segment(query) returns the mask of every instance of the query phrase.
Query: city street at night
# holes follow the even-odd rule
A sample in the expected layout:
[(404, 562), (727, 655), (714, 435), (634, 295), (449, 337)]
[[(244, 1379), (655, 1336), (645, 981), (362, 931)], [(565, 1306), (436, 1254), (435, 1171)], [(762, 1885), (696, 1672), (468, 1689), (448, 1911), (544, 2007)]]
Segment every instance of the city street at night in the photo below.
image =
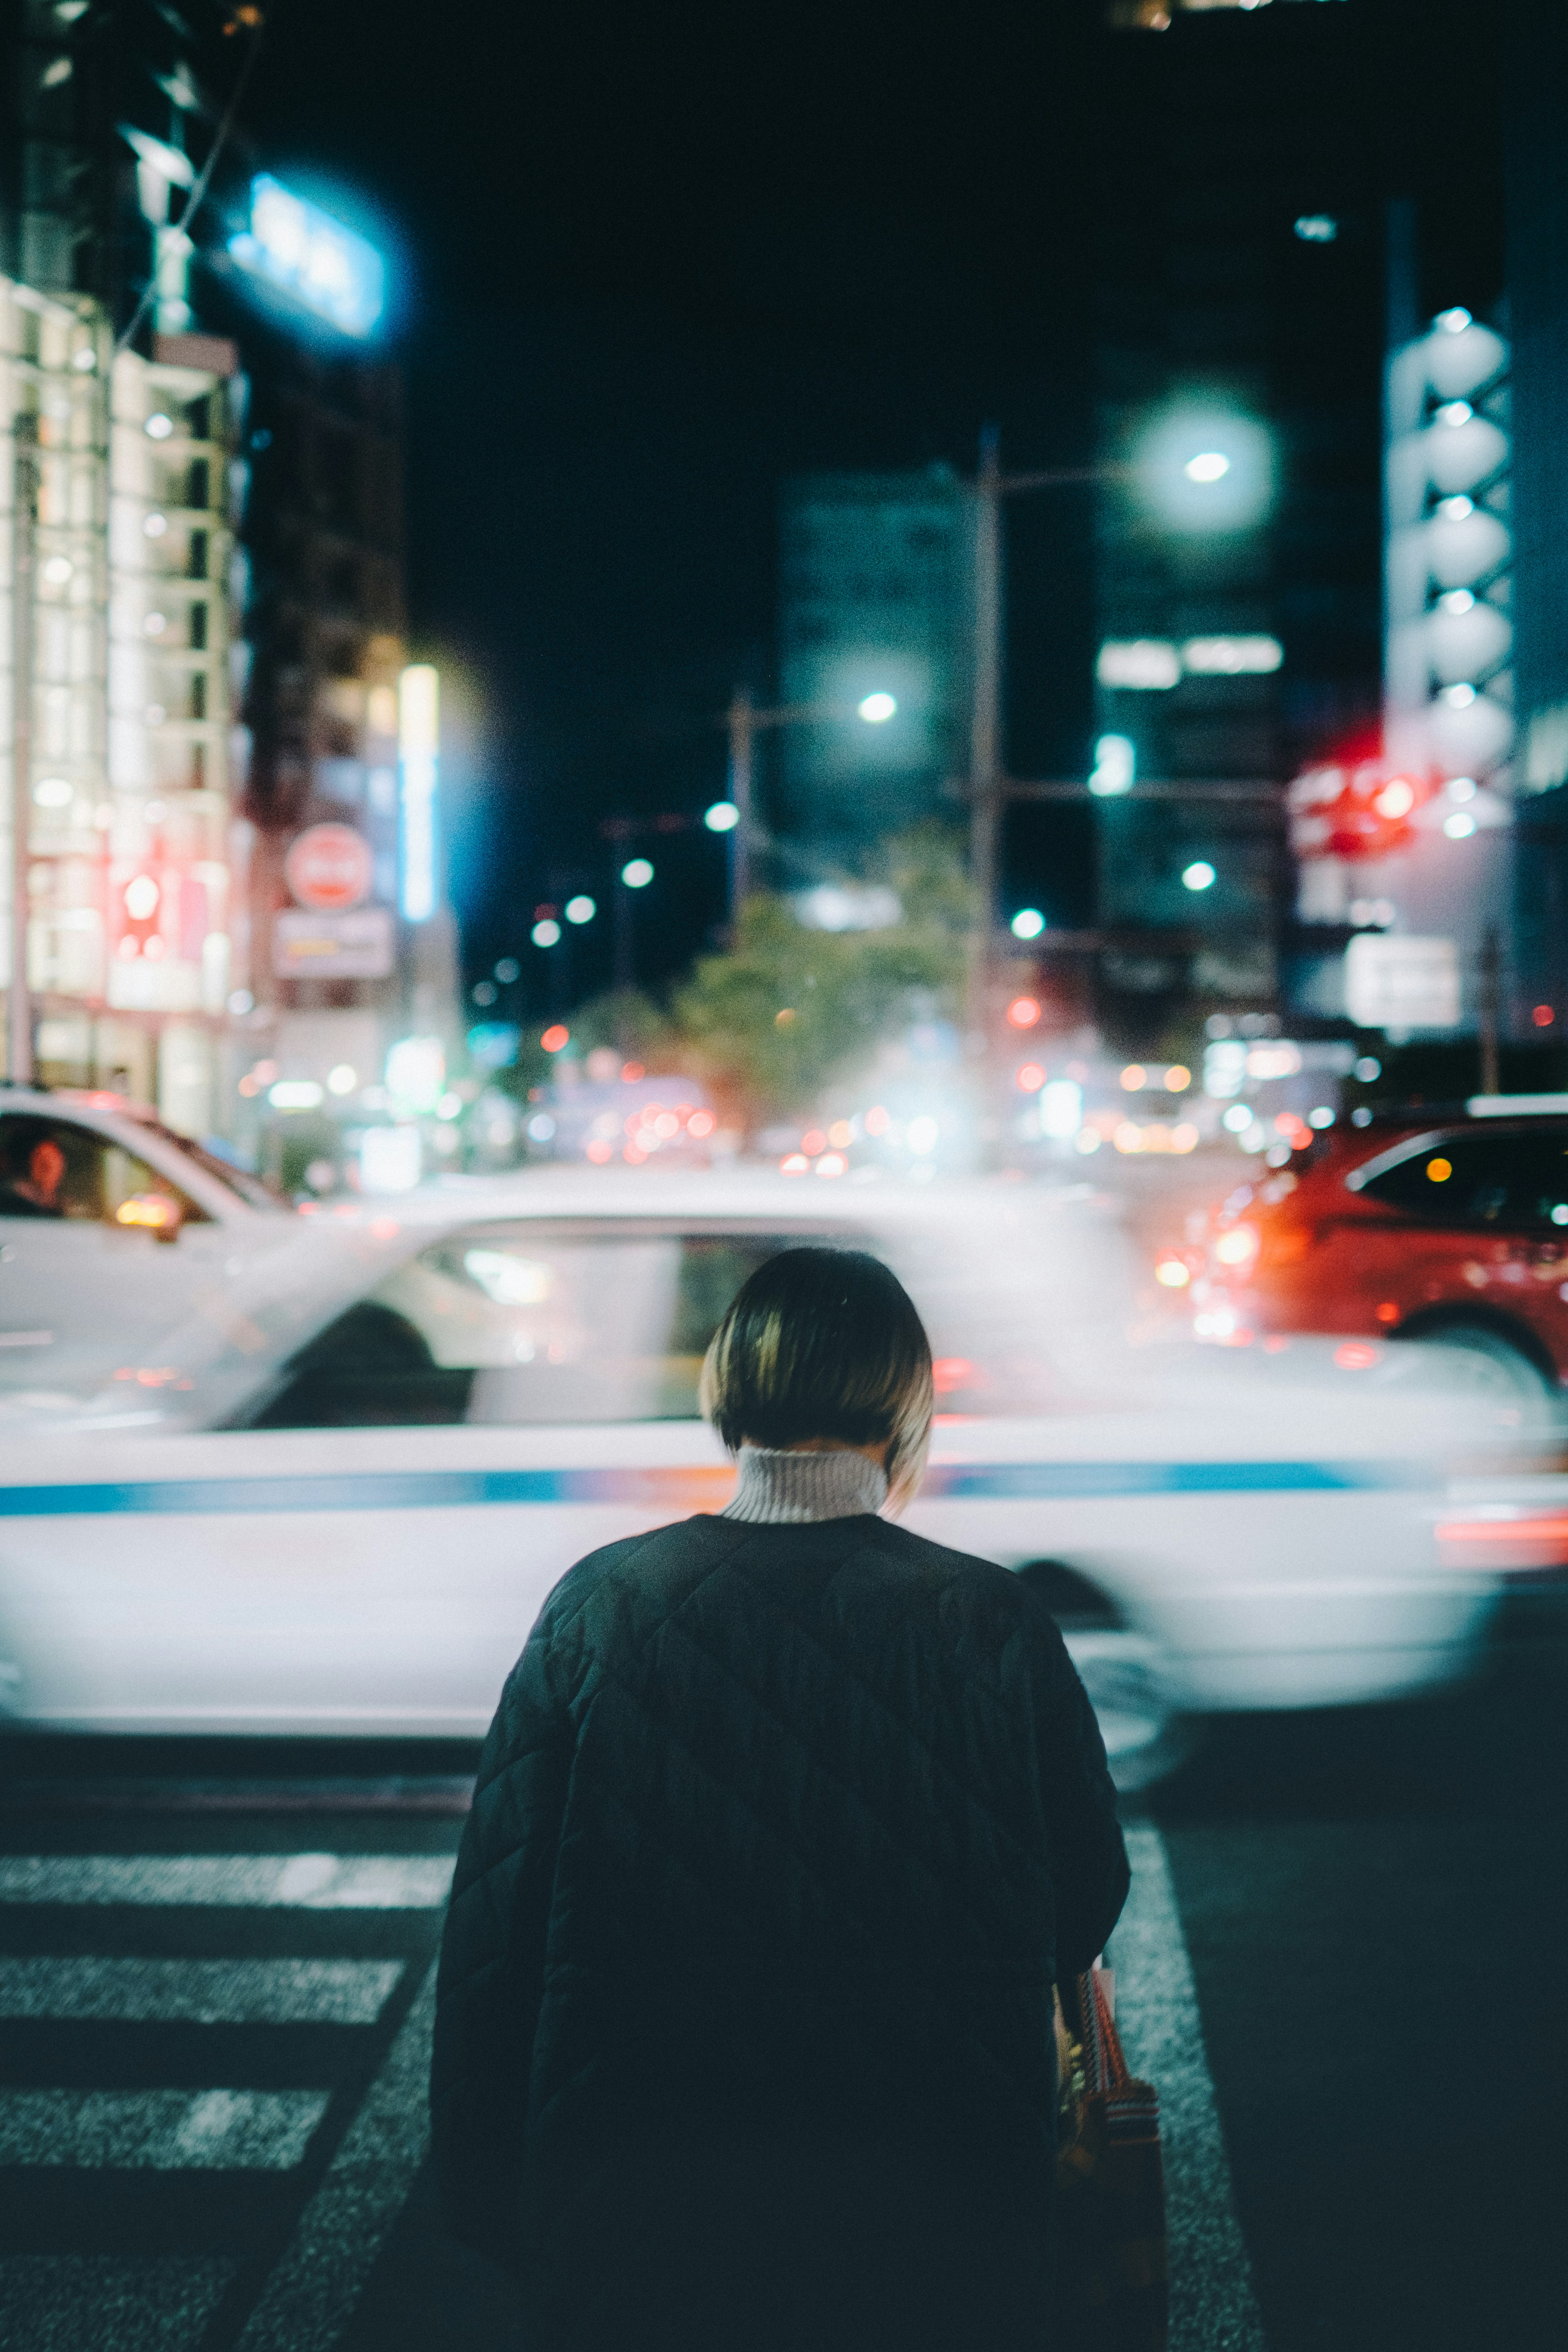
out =
[[(126, 2352), (508, 2352), (520, 2315), (510, 2283), (444, 2235), (423, 2161), (431, 1965), (472, 1750), (341, 1747), (8, 1742), (0, 1864), (0, 2007), (5, 2015), (0, 2123), (8, 2187), (0, 2244), (9, 2341), (58, 2352), (112, 2343)], [(1129, 2057), (1160, 2081), (1171, 2182), (1172, 2343), (1178, 2352), (1358, 2352), (1550, 2340), (1550, 2293), (1536, 2254), (1553, 2231), (1554, 2088), (1568, 2063), (1562, 2013), (1526, 2032), (1531, 1981), (1568, 1934), (1568, 1895), (1553, 1860), (1568, 1827), (1568, 1652), (1538, 1615), (1470, 1689), (1413, 1705), (1213, 1724), (1184, 1771), (1127, 1813), (1136, 1891), (1110, 1950)]]
[(1513, 0), (996, 0), (519, 7), (508, 0), (15, 0), (0, 12), (0, 2352), (1538, 2352), (1567, 2340), (1568, 1872), (1568, 10)]

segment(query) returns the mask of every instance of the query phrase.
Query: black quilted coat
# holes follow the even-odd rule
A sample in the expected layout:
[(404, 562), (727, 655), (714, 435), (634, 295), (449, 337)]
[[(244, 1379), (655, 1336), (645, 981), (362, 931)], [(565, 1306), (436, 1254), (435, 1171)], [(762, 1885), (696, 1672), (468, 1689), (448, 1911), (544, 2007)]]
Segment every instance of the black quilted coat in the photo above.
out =
[(531, 2352), (1049, 2352), (1053, 2263), (1054, 1976), (1087, 1966), (1120, 1914), (1129, 1874), (1097, 1724), (1053, 1621), (1011, 1574), (868, 1517), (784, 1527), (700, 1517), (590, 1555), (552, 1592), (501, 1697), (461, 1845), (442, 1952), (432, 2087), (434, 2158), (450, 2226), (518, 2273)]

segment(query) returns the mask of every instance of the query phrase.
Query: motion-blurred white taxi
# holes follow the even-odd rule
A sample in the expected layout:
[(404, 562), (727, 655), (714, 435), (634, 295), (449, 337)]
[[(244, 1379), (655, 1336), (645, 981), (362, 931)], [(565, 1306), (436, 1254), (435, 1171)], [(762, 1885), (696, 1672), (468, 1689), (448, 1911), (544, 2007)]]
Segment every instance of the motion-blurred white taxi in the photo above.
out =
[(1133, 1293), (1117, 1231), (1086, 1191), (997, 1182), (817, 1184), (774, 1176), (614, 1171), (458, 1181), (382, 1209), (356, 1204), (292, 1221), (285, 1244), (205, 1292), (185, 1321), (92, 1394), (45, 1384), (0, 1402), (0, 1701), (14, 1723), (118, 1730), (476, 1736), (548, 1590), (584, 1551), (728, 1498), (733, 1471), (695, 1410), (698, 1372), (710, 1336), (739, 1284), (767, 1255), (810, 1236), (874, 1248), (906, 1279), (927, 1321), (937, 1359), (942, 1418), (911, 1528), (1026, 1573), (1062, 1617), (1126, 1781), (1155, 1769), (1179, 1712), (1355, 1701), (1415, 1688), (1463, 1668), (1500, 1591), (1500, 1573), (1438, 1538), (1454, 1520), (1453, 1461), (1489, 1434), (1489, 1407), (1468, 1391), (1450, 1405), (1415, 1349), (1347, 1368), (1328, 1349), (1246, 1362), (1197, 1349), (1174, 1360), (1130, 1349), (1117, 1299)]
[(108, 1092), (75, 1094), (8, 1087), (0, 1092), (0, 1392), (17, 1386), (76, 1389), (120, 1362), (140, 1362), (155, 1339), (185, 1318), (204, 1294), (236, 1278), (244, 1263), (289, 1238), (294, 1221), (290, 1208), (254, 1178), (160, 1123), (154, 1113)]

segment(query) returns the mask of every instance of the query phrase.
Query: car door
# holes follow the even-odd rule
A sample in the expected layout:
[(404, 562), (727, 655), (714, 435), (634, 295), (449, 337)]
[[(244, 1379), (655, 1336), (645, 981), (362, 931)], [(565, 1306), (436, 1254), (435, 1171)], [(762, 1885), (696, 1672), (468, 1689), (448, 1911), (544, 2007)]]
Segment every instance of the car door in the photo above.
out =
[[(0, 1114), (0, 1387), (75, 1390), (94, 1385), (120, 1366), (143, 1366), (159, 1340), (183, 1320), (195, 1289), (217, 1273), (223, 1232), (188, 1192), (112, 1137), (68, 1117)], [(40, 1142), (57, 1150), (64, 1170), (47, 1199), (17, 1179)], [(169, 1212), (162, 1226), (150, 1222), (162, 1205)]]
[(436, 1240), (300, 1349), (240, 1429), (152, 1440), (100, 1440), (63, 1475), (30, 1458), (9, 1473), (0, 1581), (0, 1650), (16, 1669), (15, 1707), (31, 1719), (105, 1727), (479, 1734), (546, 1593), (586, 1551), (727, 1500), (734, 1473), (696, 1408), (697, 1376), (712, 1329), (745, 1273), (780, 1244), (775, 1236), (517, 1221), (472, 1226)]
[(1433, 1134), (1393, 1164), (1366, 1177), (1358, 1189), (1400, 1216), (1402, 1223), (1359, 1225), (1356, 1234), (1367, 1235), (1363, 1273), (1382, 1284), (1378, 1295), (1399, 1306), (1402, 1319), (1436, 1303), (1479, 1308), (1488, 1319), (1502, 1317), (1534, 1328), (1562, 1360), (1564, 1319), (1560, 1292), (1568, 1255), (1568, 1131), (1557, 1125)]

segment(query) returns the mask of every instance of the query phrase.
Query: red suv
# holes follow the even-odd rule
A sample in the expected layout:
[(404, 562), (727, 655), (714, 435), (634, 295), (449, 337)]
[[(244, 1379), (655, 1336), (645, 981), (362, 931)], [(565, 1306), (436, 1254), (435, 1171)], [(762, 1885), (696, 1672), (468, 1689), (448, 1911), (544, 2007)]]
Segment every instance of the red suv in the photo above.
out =
[(1261, 1170), (1190, 1231), (1186, 1247), (1160, 1251), (1154, 1271), (1161, 1283), (1191, 1297), (1195, 1336), (1232, 1345), (1293, 1331), (1422, 1339), (1466, 1347), (1485, 1356), (1521, 1395), (1538, 1395), (1568, 1381), (1568, 1100), (1554, 1097), (1552, 1110), (1531, 1116), (1527, 1105), (1498, 1098), (1498, 1113), (1409, 1111), (1314, 1136), (1277, 1170)]

